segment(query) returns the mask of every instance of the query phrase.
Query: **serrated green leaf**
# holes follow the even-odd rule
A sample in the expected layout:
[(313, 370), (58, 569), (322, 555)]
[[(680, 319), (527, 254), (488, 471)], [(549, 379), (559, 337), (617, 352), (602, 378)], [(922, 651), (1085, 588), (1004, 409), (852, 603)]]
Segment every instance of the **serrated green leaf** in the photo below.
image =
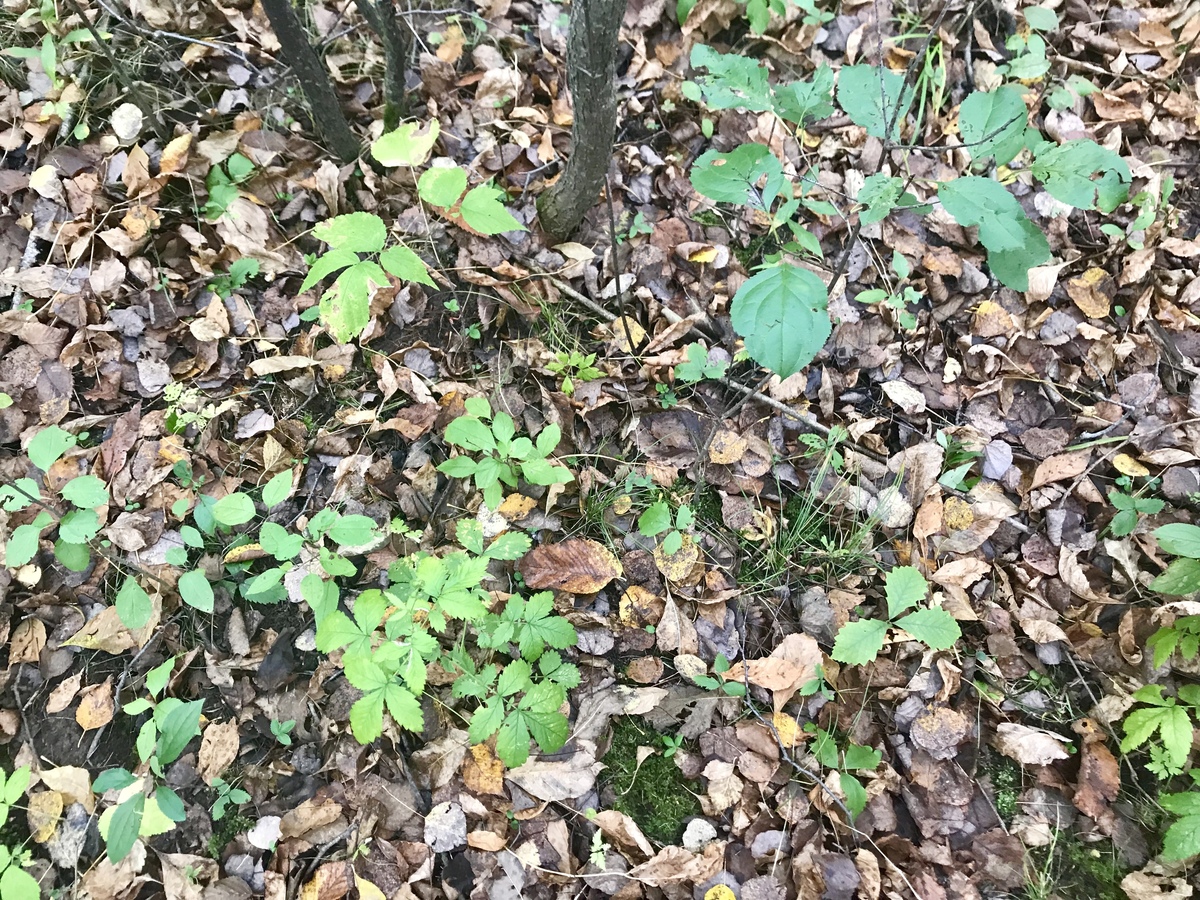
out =
[(753, 112), (765, 112), (774, 108), (768, 77), (770, 72), (758, 60), (741, 54), (723, 54), (704, 44), (698, 44), (692, 47), (690, 61), (693, 68), (707, 68), (710, 74), (697, 80), (703, 89), (705, 102), (712, 110), (736, 109), (740, 108)]
[(783, 119), (801, 127), (811, 122), (828, 117), (835, 111), (833, 101), (834, 72), (828, 65), (821, 64), (815, 71), (810, 80), (796, 81), (779, 85), (774, 88), (774, 111)]
[(504, 192), (488, 184), (483, 184), (471, 189), (462, 199), (459, 210), (462, 220), (475, 231), (484, 235), (495, 235), (513, 231), (523, 231), (528, 230), (509, 211), (503, 204)]
[(437, 119), (430, 119), (426, 132), (420, 132), (421, 122), (402, 122), (395, 131), (386, 133), (372, 143), (370, 153), (377, 161), (386, 166), (406, 166), (415, 167), (425, 163), (440, 133), (440, 125)]
[(864, 665), (876, 659), (883, 646), (887, 634), (888, 622), (870, 619), (861, 619), (854, 622), (848, 622), (839, 629), (831, 655), (836, 661), (852, 665)]
[(1188, 793), (1168, 794), (1160, 795), (1159, 802), (1162, 807), (1177, 816), (1200, 816), (1200, 792), (1194, 791)]
[(478, 708), (472, 716), (469, 728), (469, 740), (474, 744), (482, 743), (492, 736), (500, 728), (504, 721), (504, 711), (502, 703), (498, 697), (493, 697), (486, 703)]
[(895, 140), (899, 137), (900, 127), (915, 95), (910, 87), (906, 86), (904, 77), (885, 68), (867, 65), (855, 65), (842, 68), (838, 74), (837, 101), (854, 123), (865, 128), (870, 136)]
[(361, 334), (370, 322), (370, 300), (373, 288), (388, 287), (388, 281), (385, 271), (376, 263), (366, 260), (345, 269), (330, 288), (322, 296), (320, 302), (321, 321), (329, 330), (333, 338), (340, 343), (345, 343)]
[(38, 552), (41, 530), (53, 520), (47, 515), (47, 522), (43, 524), (31, 523), (19, 526), (14, 529), (6, 545), (6, 565), (10, 568), (17, 568), (30, 562)]
[(1171, 824), (1164, 835), (1163, 858), (1167, 860), (1183, 860), (1200, 854), (1200, 815), (1190, 815)]
[(109, 503), (109, 493), (105, 482), (97, 476), (91, 475), (83, 475), (72, 479), (63, 486), (60, 492), (63, 497), (77, 507), (84, 509), (93, 509)]
[(235, 492), (218, 499), (212, 507), (212, 514), (215, 520), (220, 524), (228, 527), (232, 527), (244, 524), (255, 517), (255, 506), (253, 501), (247, 494)]
[(523, 711), (517, 710), (507, 715), (499, 729), (496, 746), (496, 753), (499, 759), (511, 768), (518, 767), (528, 761), (530, 734)]
[(945, 650), (951, 648), (961, 636), (960, 626), (946, 610), (939, 607), (916, 610), (898, 620), (894, 623), (933, 650)]
[(924, 599), (928, 591), (928, 585), (925, 579), (917, 569), (911, 566), (903, 566), (891, 569), (886, 576), (885, 587), (889, 618), (894, 618), (900, 613), (915, 606)]
[(701, 155), (692, 166), (689, 177), (694, 188), (702, 195), (716, 201), (752, 206), (768, 211), (783, 189), (785, 182), (782, 165), (766, 145), (748, 142), (727, 153), (710, 150)]
[(1004, 284), (1016, 290), (1028, 290), (1028, 273), (1030, 268), (1040, 265), (1050, 258), (1049, 245), (1044, 234), (1030, 221), (1017, 201), (1002, 185), (991, 179), (966, 175), (939, 187), (939, 197), (944, 207), (961, 226), (978, 226), (980, 242), (989, 250), (988, 262), (994, 273)]
[(784, 264), (760, 271), (745, 282), (735, 295), (731, 310), (733, 327), (743, 336), (747, 350), (754, 360), (785, 378), (803, 369), (814, 359), (831, 334), (832, 327), (827, 311), (827, 294), (824, 284), (815, 274), (797, 266)]
[(386, 688), (384, 694), (387, 711), (398, 726), (407, 730), (415, 732), (422, 732), (425, 728), (424, 716), (419, 701), (414, 694), (401, 685), (392, 681)]
[(397, 244), (384, 251), (380, 256), (380, 263), (384, 269), (393, 275), (405, 281), (421, 283), (431, 287), (437, 286), (429, 274), (427, 266), (417, 254), (405, 245)]
[(349, 251), (360, 254), (374, 254), (383, 249), (387, 238), (387, 228), (381, 217), (373, 213), (359, 211), (337, 216), (323, 221), (314, 227), (313, 234), (317, 239), (325, 242), (333, 249)]
[(1006, 85), (990, 92), (974, 91), (961, 104), (959, 116), (960, 135), (973, 160), (983, 160), (993, 156), (998, 165), (1007, 165), (1023, 149), (1028, 111), (1022, 98), (1024, 89), (1016, 85)]
[(332, 249), (316, 259), (299, 288), (299, 292), (303, 293), (316, 285), (325, 278), (359, 262), (359, 256), (350, 250), (338, 249)]
[(0, 895), (7, 900), (40, 900), (41, 894), (41, 889), (37, 880), (31, 875), (15, 864), (10, 864), (0, 875)]
[(352, 732), (356, 740), (361, 744), (368, 744), (374, 741), (382, 734), (383, 714), (385, 699), (384, 691), (380, 689), (365, 694), (352, 705), (349, 717)]
[(654, 537), (671, 527), (672, 519), (669, 505), (663, 500), (658, 500), (650, 505), (638, 518), (638, 532), (647, 537)]
[(1150, 585), (1151, 589), (1160, 593), (1175, 596), (1183, 596), (1200, 591), (1200, 560), (1188, 558), (1180, 558), (1171, 562), (1166, 570), (1152, 581)]
[(1172, 523), (1155, 529), (1153, 535), (1163, 550), (1177, 556), (1200, 559), (1200, 527), (1191, 524), (1181, 523)]
[(27, 450), (27, 455), (31, 463), (45, 473), (69, 449), (77, 444), (77, 438), (54, 424), (40, 430), (29, 443)]
[(134, 630), (142, 628), (149, 621), (152, 610), (152, 604), (150, 598), (132, 576), (127, 576), (116, 596), (115, 603), (119, 619), (125, 627)]
[(1061, 202), (1080, 209), (1097, 209), (1106, 213), (1111, 212), (1127, 199), (1129, 186), (1132, 176), (1127, 163), (1114, 152), (1091, 140), (1078, 138), (1059, 145), (1046, 143), (1038, 150), (1032, 169), (1034, 176), (1044, 183), (1045, 188), (1053, 197)]
[(547, 460), (534, 458), (521, 463), (521, 472), (526, 481), (531, 484), (540, 485), (565, 484), (574, 480), (574, 476), (566, 467), (553, 464)]
[(867, 207), (859, 213), (860, 221), (866, 224), (882, 221), (897, 206), (904, 191), (904, 180), (897, 177), (892, 177), (879, 173), (867, 177), (857, 196), (857, 202)]
[(484, 555), (487, 559), (504, 560), (517, 560), (530, 549), (532, 543), (528, 535), (518, 532), (506, 532), (495, 539), (488, 547)]
[(462, 196), (468, 185), (467, 173), (460, 166), (434, 166), (423, 172), (418, 182), (418, 192), (421, 199), (434, 206), (447, 209), (453, 206)]

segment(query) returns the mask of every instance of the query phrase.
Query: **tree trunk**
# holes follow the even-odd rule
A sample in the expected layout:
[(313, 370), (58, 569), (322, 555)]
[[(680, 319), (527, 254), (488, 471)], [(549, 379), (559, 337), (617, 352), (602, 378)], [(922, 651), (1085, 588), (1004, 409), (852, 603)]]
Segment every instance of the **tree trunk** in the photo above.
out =
[(351, 130), (341, 109), (337, 95), (328, 72), (309, 42), (307, 34), (289, 0), (262, 0), (264, 10), (281, 45), (283, 58), (296, 74), (305, 97), (309, 105), (316, 128), (322, 138), (343, 162), (351, 162), (358, 158), (360, 150), (359, 141)]
[(357, 0), (358, 9), (371, 28), (379, 37), (383, 45), (385, 61), (385, 72), (383, 89), (384, 103), (384, 130), (389, 133), (398, 127), (408, 104), (408, 95), (405, 79), (405, 70), (411, 50), (410, 32), (393, 6), (393, 0)]
[(611, 158), (617, 118), (617, 104), (615, 80), (619, 32), (627, 0), (573, 0), (570, 17), (567, 62), (568, 82), (573, 102), (572, 154), (560, 179), (538, 198), (537, 206), (542, 227), (552, 235), (564, 239), (572, 233), (596, 201)]

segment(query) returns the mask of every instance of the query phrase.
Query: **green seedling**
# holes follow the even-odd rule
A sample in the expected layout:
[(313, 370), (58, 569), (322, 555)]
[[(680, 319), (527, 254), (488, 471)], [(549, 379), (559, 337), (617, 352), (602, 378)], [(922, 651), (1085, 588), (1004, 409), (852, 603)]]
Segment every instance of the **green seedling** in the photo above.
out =
[(296, 724), (295, 720), (280, 721), (274, 720), (270, 720), (270, 730), (272, 735), (281, 746), (290, 747), (293, 742), (291, 734)]
[(584, 354), (574, 351), (569, 353), (560, 351), (556, 355), (556, 359), (547, 364), (547, 369), (554, 374), (562, 377), (561, 390), (568, 397), (573, 395), (576, 381), (586, 383), (603, 377), (603, 372), (595, 366), (596, 354)]
[(928, 583), (917, 569), (906, 566), (892, 569), (886, 577), (885, 586), (887, 613), (887, 619), (861, 618), (853, 622), (848, 622), (839, 629), (831, 656), (837, 661), (851, 665), (864, 665), (875, 660), (885, 643), (889, 630), (897, 627), (932, 650), (946, 650), (953, 646), (961, 636), (961, 629), (951, 615), (941, 607), (922, 607), (899, 618), (900, 614), (922, 603), (928, 592)]

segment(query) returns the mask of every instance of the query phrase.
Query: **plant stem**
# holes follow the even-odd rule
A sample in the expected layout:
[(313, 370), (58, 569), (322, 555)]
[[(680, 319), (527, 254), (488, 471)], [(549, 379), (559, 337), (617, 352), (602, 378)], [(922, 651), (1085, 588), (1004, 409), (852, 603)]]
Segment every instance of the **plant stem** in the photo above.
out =
[(388, 132), (396, 130), (407, 107), (407, 93), (405, 79), (405, 68), (411, 52), (411, 37), (409, 28), (396, 11), (391, 0), (357, 0), (358, 9), (371, 28), (380, 39), (383, 45), (385, 61), (385, 73), (383, 86), (384, 106), (384, 131)]

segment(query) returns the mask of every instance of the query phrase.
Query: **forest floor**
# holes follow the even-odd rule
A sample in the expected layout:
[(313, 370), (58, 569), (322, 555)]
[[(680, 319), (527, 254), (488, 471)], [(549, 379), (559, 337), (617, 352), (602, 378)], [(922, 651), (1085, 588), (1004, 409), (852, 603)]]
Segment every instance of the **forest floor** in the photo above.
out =
[[(811, 1), (774, 11), (729, 0), (697, 0), (682, 26), (666, 0), (630, 0), (619, 49), (620, 116), (606, 194), (567, 242), (541, 232), (534, 204), (569, 156), (572, 113), (564, 83), (568, 9), (547, 0), (477, 0), (478, 7), (406, 13), (416, 44), (409, 121), (441, 123), (430, 155), (494, 186), (521, 229), (486, 235), (422, 201), (413, 166), (373, 166), (366, 148), (381, 135), (382, 49), (349, 1), (317, 0), (300, 6), (365, 154), (345, 165), (322, 148), (259, 2), (8, 2), (0, 27), (0, 549), (0, 770), (0, 892), (9, 897), (176, 898), (693, 897), (697, 900), (1190, 897), (1200, 885), (1200, 562), (1189, 531), (1200, 495), (1200, 3), (967, 2)], [(1065, 206), (1031, 177), (1027, 149), (991, 170), (1048, 239), (1050, 256), (1018, 291), (995, 280), (974, 229), (902, 208), (868, 222), (854, 198), (873, 173), (903, 174), (916, 195), (971, 171), (956, 121), (968, 93), (998, 88), (1016, 57), (1030, 123), (1055, 143), (1090, 138), (1127, 165), (1127, 198), (1109, 213)], [(730, 299), (764, 261), (796, 252), (761, 210), (710, 202), (688, 180), (698, 156), (762, 141), (802, 190), (809, 267), (828, 285), (832, 334), (809, 367), (782, 379), (749, 360), (730, 320)], [(905, 77), (915, 96), (898, 147), (837, 111), (797, 130), (768, 113), (695, 103), (691, 50), (701, 44), (763, 62), (776, 84), (871, 64)], [(321, 287), (300, 290), (331, 216), (373, 212), (428, 265), (432, 278), (377, 286), (361, 336), (338, 344), (316, 318)], [(506, 448), (505, 428), (534, 437), (554, 472), (512, 480), (494, 512), (483, 501), (484, 480), (451, 429), (466, 421)], [(450, 587), (404, 618), (386, 587), (438, 559), (480, 562), (462, 596), (498, 614), (444, 625)], [(467, 671), (496, 659), (530, 670), (487, 732)], [(378, 629), (447, 651), (383, 663)], [(356, 645), (389, 679), (368, 722)], [(349, 627), (340, 645), (314, 630), (314, 610)], [(542, 615), (509, 599), (553, 590)], [(504, 611), (523, 637), (496, 638)]]

